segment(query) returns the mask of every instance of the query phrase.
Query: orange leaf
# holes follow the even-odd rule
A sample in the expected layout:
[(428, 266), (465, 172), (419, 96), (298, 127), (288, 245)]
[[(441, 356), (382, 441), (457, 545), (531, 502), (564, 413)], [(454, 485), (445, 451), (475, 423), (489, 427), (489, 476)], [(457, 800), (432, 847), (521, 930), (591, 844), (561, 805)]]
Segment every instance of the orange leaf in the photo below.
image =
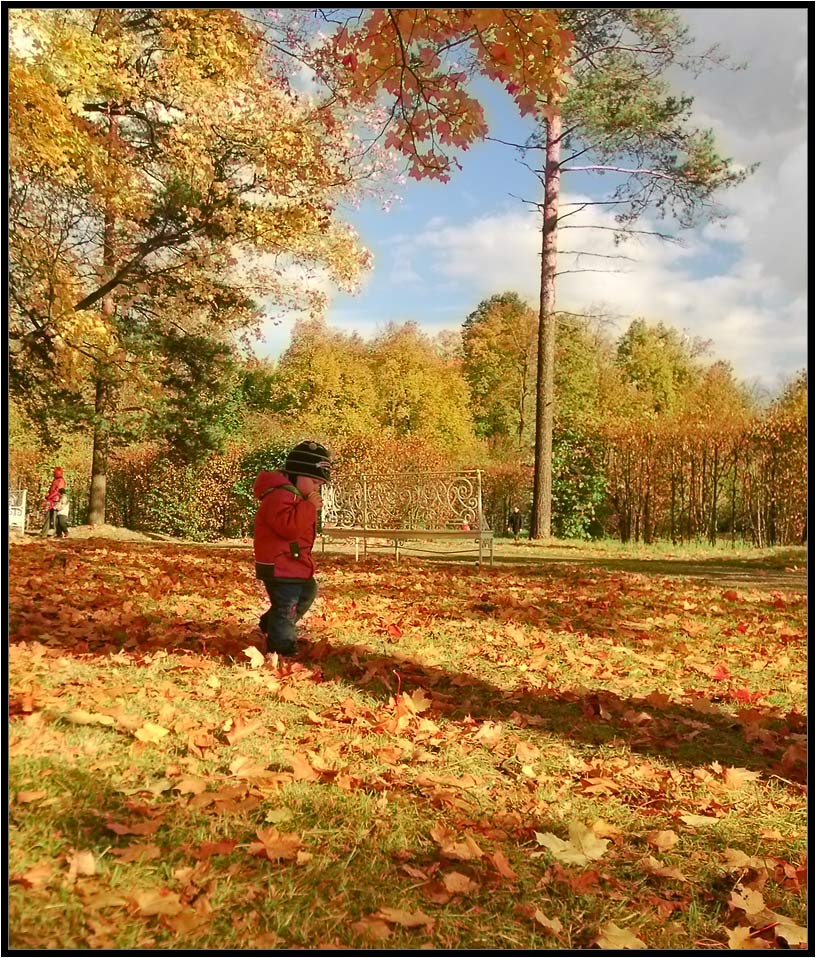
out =
[(496, 849), (496, 851), (489, 857), (500, 874), (504, 877), (510, 880), (514, 880), (517, 876), (510, 865), (508, 860), (504, 854), (500, 849)]

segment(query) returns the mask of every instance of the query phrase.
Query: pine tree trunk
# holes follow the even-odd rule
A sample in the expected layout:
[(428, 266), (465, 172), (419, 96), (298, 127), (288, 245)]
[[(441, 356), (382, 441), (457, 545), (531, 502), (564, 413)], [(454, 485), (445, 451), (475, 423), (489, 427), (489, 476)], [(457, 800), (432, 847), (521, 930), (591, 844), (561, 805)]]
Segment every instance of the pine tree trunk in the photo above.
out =
[(530, 534), (531, 539), (549, 538), (551, 534), (552, 506), (552, 448), (554, 409), (554, 371), (556, 320), (555, 313), (555, 278), (557, 263), (557, 222), (560, 185), (561, 116), (556, 114), (547, 122), (544, 205), (542, 223), (541, 274), (537, 369), (535, 448), (533, 498), (533, 511)]

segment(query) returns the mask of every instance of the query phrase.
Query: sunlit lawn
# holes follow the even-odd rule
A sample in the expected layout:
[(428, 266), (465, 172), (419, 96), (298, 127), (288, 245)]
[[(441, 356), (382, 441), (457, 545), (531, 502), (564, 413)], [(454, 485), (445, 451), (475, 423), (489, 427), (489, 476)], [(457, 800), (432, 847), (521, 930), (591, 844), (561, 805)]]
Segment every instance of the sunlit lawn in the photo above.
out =
[(10, 946), (17, 948), (223, 948), (548, 949), (632, 947), (637, 938), (650, 949), (803, 946), (806, 823), (805, 744), (806, 597), (796, 576), (805, 566), (805, 550), (712, 557), (686, 550), (560, 549), (570, 557), (502, 542), (494, 568), (420, 558), (320, 556), (321, 598), (307, 621), (311, 649), (295, 663), (250, 657), (262, 639), (255, 623), (263, 606), (247, 550), (145, 545), (93, 540), (12, 545), (10, 561)]

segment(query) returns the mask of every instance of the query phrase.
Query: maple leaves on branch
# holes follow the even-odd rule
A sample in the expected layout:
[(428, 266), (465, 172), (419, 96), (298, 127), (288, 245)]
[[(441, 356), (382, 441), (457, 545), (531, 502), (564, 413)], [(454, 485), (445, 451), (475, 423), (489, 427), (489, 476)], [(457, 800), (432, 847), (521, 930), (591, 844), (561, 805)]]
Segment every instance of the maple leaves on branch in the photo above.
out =
[(396, 148), (409, 159), (409, 176), (448, 181), (450, 166), (458, 164), (447, 148), (465, 149), (487, 133), (483, 107), (465, 85), (477, 74), (503, 84), (523, 114), (547, 115), (564, 89), (562, 75), (572, 36), (570, 32), (559, 28), (559, 11), (550, 9), (397, 9), (384, 8), (373, 10), (358, 29), (347, 24), (339, 30), (317, 61), (318, 72), (335, 90), (338, 96), (363, 103), (372, 103), (384, 92), (392, 103), (381, 132), (385, 134), (385, 146)]

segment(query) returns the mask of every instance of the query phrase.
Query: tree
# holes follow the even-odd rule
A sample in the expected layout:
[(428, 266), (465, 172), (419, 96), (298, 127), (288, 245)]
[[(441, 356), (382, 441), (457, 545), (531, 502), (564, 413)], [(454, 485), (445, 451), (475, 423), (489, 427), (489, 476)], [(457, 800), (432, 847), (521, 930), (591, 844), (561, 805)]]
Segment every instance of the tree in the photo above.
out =
[(377, 418), (378, 410), (375, 386), (376, 374), (370, 367), (368, 349), (359, 336), (330, 330), (322, 319), (301, 320), (294, 327), (290, 344), (278, 363), (270, 406), (282, 417), (297, 417), (303, 429), (334, 436), (366, 431)]
[(381, 426), (401, 436), (410, 435), (427, 438), (468, 450), (473, 444), (473, 427), (468, 408), (468, 390), (458, 362), (445, 360), (436, 354), (428, 337), (422, 334), (414, 322), (401, 325), (390, 324), (371, 344), (369, 374), (375, 385), (377, 400), (377, 417)]
[(536, 314), (515, 292), (505, 292), (486, 299), (465, 319), (462, 330), (463, 368), (471, 393), (471, 406), (478, 434), (487, 438), (511, 438), (519, 449), (526, 438), (534, 390)]
[(692, 226), (701, 216), (717, 213), (712, 201), (718, 191), (741, 182), (750, 170), (740, 170), (717, 153), (711, 132), (692, 126), (691, 98), (674, 96), (665, 74), (670, 67), (699, 68), (716, 59), (714, 50), (697, 58), (685, 55), (691, 41), (677, 14), (670, 10), (585, 8), (563, 11), (562, 24), (573, 32), (574, 39), (568, 92), (550, 99), (550, 113), (526, 147), (543, 151), (543, 169), (536, 171), (543, 185), (541, 262), (536, 417), (537, 417), (532, 538), (549, 537), (551, 520), (552, 452), (556, 304), (555, 283), (558, 272), (558, 230), (575, 226), (562, 222), (590, 203), (562, 211), (560, 193), (562, 173), (592, 171), (614, 176), (616, 184), (609, 197), (598, 204), (616, 206), (616, 241), (636, 231), (634, 226), (647, 209), (674, 220), (680, 228)]
[(201, 346), (205, 335), (223, 346), (257, 323), (259, 297), (302, 303), (301, 288), (286, 275), (293, 266), (325, 268), (338, 283), (351, 283), (367, 259), (349, 230), (333, 218), (336, 202), (354, 188), (345, 133), (328, 114), (291, 95), (280, 72), (266, 59), (258, 32), (235, 10), (130, 9), (16, 10), (12, 25), (16, 44), (9, 57), (11, 187), (10, 386), (36, 411), (51, 408), (62, 396), (55, 380), (66, 365), (74, 371), (68, 389), (79, 406), (93, 407), (87, 419), (94, 431), (90, 521), (104, 522), (105, 478), (114, 422), (126, 386), (139, 379), (160, 385), (160, 371), (177, 334)]

